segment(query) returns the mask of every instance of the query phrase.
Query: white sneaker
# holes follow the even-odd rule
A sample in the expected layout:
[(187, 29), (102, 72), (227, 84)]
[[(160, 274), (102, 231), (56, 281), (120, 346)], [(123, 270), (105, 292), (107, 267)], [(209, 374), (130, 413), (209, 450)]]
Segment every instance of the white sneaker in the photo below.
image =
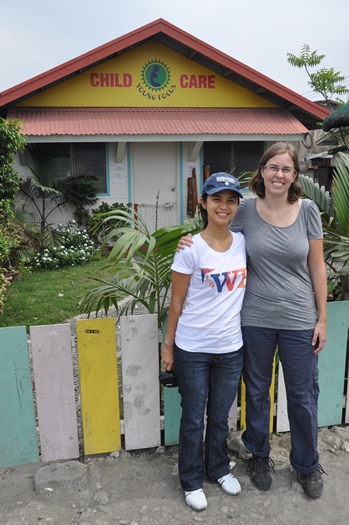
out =
[(222, 489), (226, 494), (231, 495), (236, 495), (240, 493), (241, 491), (241, 487), (239, 481), (230, 473), (228, 473), (228, 474), (218, 479), (217, 481), (220, 485)]
[(198, 489), (194, 491), (185, 491), (185, 500), (188, 506), (192, 508), (193, 510), (198, 511), (204, 510), (207, 506), (207, 501), (204, 493), (202, 489)]

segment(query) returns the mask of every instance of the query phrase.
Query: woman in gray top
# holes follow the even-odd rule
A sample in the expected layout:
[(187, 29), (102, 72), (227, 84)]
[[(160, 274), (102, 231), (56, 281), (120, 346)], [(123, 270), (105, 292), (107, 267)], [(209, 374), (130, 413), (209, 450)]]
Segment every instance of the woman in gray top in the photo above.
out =
[(244, 344), (244, 364), (243, 375), (246, 386), (246, 430), (242, 436), (245, 446), (253, 455), (248, 467), (252, 482), (261, 490), (269, 490), (272, 482), (270, 471), (274, 467), (270, 455), (269, 433), (270, 403), (269, 393), (274, 355), (277, 347), (284, 374), (291, 439), (290, 461), (307, 496), (314, 499), (321, 495), (323, 486), (317, 448), (318, 429), (317, 416), (318, 392), (318, 354), (323, 349), (326, 339), (326, 313), (327, 291), (326, 273), (323, 256), (323, 236), (319, 211), (312, 201), (301, 198), (301, 190), (297, 182), (299, 167), (297, 151), (293, 145), (280, 142), (271, 146), (263, 155), (258, 168), (250, 183), (250, 188), (258, 197), (242, 201), (231, 224), (232, 231), (241, 231), (245, 234), (247, 254), (247, 286), (241, 315)]

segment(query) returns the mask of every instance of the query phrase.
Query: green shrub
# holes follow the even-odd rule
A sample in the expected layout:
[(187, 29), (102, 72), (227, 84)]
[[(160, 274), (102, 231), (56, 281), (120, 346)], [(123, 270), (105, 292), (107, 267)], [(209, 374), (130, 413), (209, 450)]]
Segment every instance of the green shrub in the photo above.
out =
[(57, 229), (61, 240), (61, 246), (56, 246), (52, 248), (43, 250), (35, 256), (33, 264), (33, 269), (56, 269), (65, 266), (83, 265), (90, 261), (94, 258), (96, 251), (95, 245), (86, 231), (75, 227), (75, 221), (69, 221), (68, 225), (59, 225)]
[(11, 166), (14, 161), (14, 153), (23, 149), (26, 142), (26, 137), (20, 133), (24, 126), (22, 122), (16, 119), (7, 121), (4, 118), (0, 117), (0, 201), (5, 200), (12, 202), (16, 193), (17, 193), (21, 179), (19, 173)]
[(0, 313), (1, 315), (4, 311), (5, 297), (7, 289), (10, 283), (10, 282), (5, 276), (1, 267), (0, 269)]
[(100, 206), (87, 213), (86, 210), (82, 220), (94, 241), (97, 243), (110, 231), (123, 226), (123, 222), (117, 219), (112, 218), (105, 222), (105, 214), (112, 212), (128, 212), (132, 209), (132, 203), (124, 204), (116, 202), (112, 204), (108, 204), (103, 201)]

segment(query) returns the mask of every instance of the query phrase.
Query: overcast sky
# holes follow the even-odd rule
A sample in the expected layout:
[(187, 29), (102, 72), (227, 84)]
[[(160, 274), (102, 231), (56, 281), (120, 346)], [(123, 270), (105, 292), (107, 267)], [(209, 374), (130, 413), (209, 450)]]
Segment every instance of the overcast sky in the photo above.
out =
[(349, 87), (349, 0), (343, 0), (196, 0), (0, 0), (0, 92), (5, 90), (153, 21), (162, 18), (287, 87), (313, 100), (319, 98), (310, 92), (305, 71), (291, 67), (287, 61), (287, 52), (298, 55), (303, 44), (308, 44), (311, 48), (326, 56), (320, 66), (340, 71), (346, 78), (345, 83)]

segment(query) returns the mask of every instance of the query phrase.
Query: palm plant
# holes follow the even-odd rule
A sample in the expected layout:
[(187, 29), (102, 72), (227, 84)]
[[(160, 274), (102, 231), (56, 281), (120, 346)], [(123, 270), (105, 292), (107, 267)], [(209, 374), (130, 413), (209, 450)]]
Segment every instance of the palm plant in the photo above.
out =
[[(113, 304), (116, 308), (119, 317), (122, 315), (133, 314), (135, 308), (139, 303), (151, 314), (157, 313), (158, 319), (158, 326), (161, 327), (168, 310), (168, 298), (171, 282), (171, 266), (179, 239), (184, 235), (190, 232), (194, 234), (202, 230), (202, 224), (198, 214), (192, 219), (179, 226), (165, 227), (157, 230), (151, 234), (140, 214), (136, 212), (120, 210), (114, 210), (100, 215), (100, 221), (95, 230), (106, 228), (108, 222), (116, 221), (121, 222), (123, 226), (107, 230), (101, 249), (112, 239), (115, 243), (108, 257), (109, 263), (115, 267), (115, 276), (109, 281), (93, 279), (103, 284), (85, 295), (80, 304), (81, 312), (90, 313), (94, 310), (98, 312), (102, 307), (106, 313)], [(157, 197), (156, 210), (156, 227), (157, 225), (158, 202)]]
[(330, 270), (328, 277), (329, 285), (329, 295), (338, 300), (349, 300), (349, 155), (339, 152), (334, 170), (333, 185), (331, 194), (308, 177), (300, 176), (299, 180), (304, 194), (315, 202), (318, 206), (321, 214), (324, 232), (325, 249), (324, 251), (325, 261)]
[(63, 182), (59, 185), (59, 189), (65, 197), (65, 203), (69, 204), (75, 207), (74, 216), (77, 221), (78, 227), (82, 225), (90, 207), (94, 205), (98, 200), (96, 193), (97, 191), (95, 184), (97, 177), (92, 175), (80, 175), (76, 176), (73, 176), (63, 180)]
[(83, 175), (68, 177), (60, 181), (57, 175), (57, 165), (54, 159), (41, 157), (35, 153), (35, 146), (26, 149), (26, 159), (32, 176), (20, 185), (20, 192), (28, 202), (29, 200), (35, 208), (39, 217), (40, 227), (40, 249), (45, 248), (51, 248), (62, 243), (62, 236), (58, 230), (52, 227), (48, 220), (53, 211), (60, 207), (65, 207), (68, 205), (75, 207), (74, 215), (77, 219), (79, 228), (81, 225), (83, 215), (87, 213), (86, 208), (91, 206), (97, 202), (95, 182), (97, 177), (89, 175)]
[(39, 217), (40, 225), (40, 250), (44, 247), (52, 247), (60, 240), (56, 238), (55, 232), (48, 222), (49, 215), (58, 207), (64, 204), (65, 199), (63, 193), (57, 188), (56, 181), (56, 170), (54, 161), (45, 159), (40, 160), (36, 154), (34, 148), (27, 148), (26, 153), (26, 159), (32, 175), (20, 185), (20, 192), (26, 200), (30, 201), (36, 209)]

